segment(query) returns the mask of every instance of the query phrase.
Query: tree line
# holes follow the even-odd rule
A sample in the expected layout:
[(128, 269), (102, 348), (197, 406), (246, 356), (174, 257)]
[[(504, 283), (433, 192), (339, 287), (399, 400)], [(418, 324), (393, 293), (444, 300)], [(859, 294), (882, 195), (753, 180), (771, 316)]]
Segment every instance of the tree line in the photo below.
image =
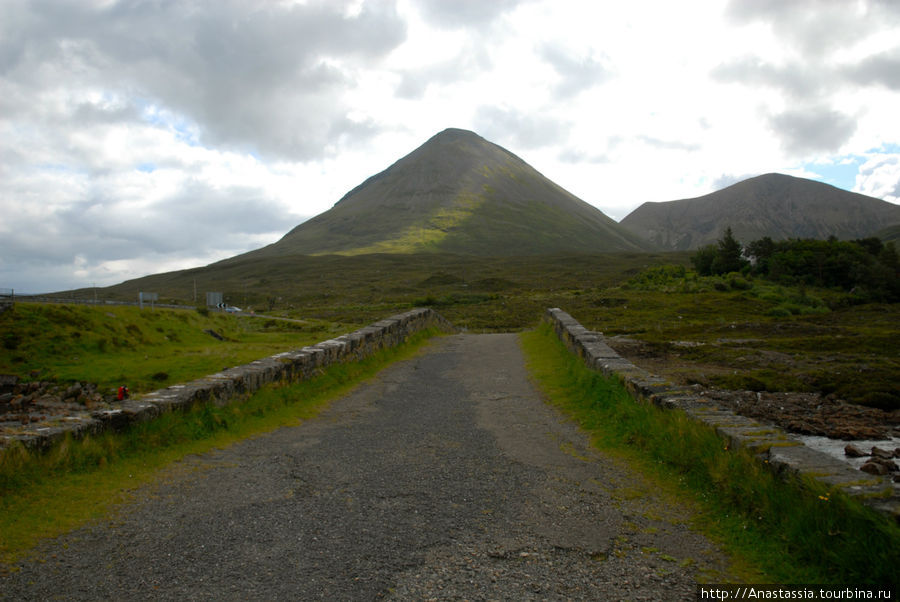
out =
[(900, 258), (893, 242), (884, 243), (876, 237), (841, 242), (833, 236), (826, 240), (810, 239), (792, 239), (777, 241), (765, 237), (743, 246), (733, 235), (729, 226), (717, 243), (702, 247), (690, 258), (695, 270), (702, 276), (718, 275), (736, 272), (762, 277), (779, 283), (843, 289), (857, 294), (862, 300), (895, 302), (900, 300)]

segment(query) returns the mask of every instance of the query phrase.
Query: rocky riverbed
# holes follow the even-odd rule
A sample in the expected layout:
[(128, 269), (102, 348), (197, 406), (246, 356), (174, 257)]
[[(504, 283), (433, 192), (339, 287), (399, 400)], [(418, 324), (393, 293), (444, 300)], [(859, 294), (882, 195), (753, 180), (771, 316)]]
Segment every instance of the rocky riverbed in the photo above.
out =
[(20, 433), (26, 426), (30, 428), (55, 425), (71, 418), (88, 416), (93, 413), (112, 409), (117, 406), (116, 392), (101, 392), (95, 383), (81, 382), (62, 384), (46, 381), (20, 382), (16, 376), (0, 375), (0, 448), (3, 444), (3, 437), (13, 436)]
[[(721, 389), (694, 384), (689, 386), (696, 393), (746, 417), (777, 426), (794, 435), (805, 444), (845, 461), (866, 472), (882, 475), (895, 475), (895, 483), (900, 481), (900, 410), (887, 411), (850, 403), (835, 396), (812, 392), (777, 392)], [(670, 356), (661, 356), (641, 341), (626, 337), (612, 337), (606, 340), (611, 347), (634, 364), (681, 384), (686, 363)], [(696, 371), (708, 368), (695, 366)]]

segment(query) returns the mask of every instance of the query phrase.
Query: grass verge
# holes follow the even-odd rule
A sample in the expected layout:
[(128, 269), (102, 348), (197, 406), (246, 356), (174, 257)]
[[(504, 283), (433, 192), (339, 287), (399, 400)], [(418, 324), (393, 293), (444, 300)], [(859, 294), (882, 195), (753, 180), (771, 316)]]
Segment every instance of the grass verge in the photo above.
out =
[(650, 405), (635, 402), (620, 383), (590, 369), (566, 349), (546, 323), (536, 330), (520, 335), (531, 373), (551, 402), (576, 420), (591, 435), (594, 446), (619, 457), (666, 488), (687, 497), (698, 510), (692, 521), (697, 528), (721, 543), (724, 549), (760, 568), (767, 580), (780, 583), (863, 584), (895, 584), (900, 563), (900, 527), (837, 490), (830, 490), (810, 480), (782, 481), (745, 450), (729, 450), (713, 430), (692, 420), (681, 411), (664, 411)]
[(246, 398), (222, 407), (202, 405), (185, 412), (168, 413), (153, 421), (134, 426), (126, 431), (79, 439), (67, 438), (47, 453), (34, 455), (20, 445), (0, 454), (0, 572), (42, 540), (53, 537), (108, 514), (115, 505), (128, 500), (139, 486), (153, 481), (166, 466), (189, 455), (202, 453), (284, 426), (295, 425), (318, 414), (333, 399), (347, 392), (391, 363), (412, 356), (439, 332), (434, 328), (415, 333), (404, 345), (380, 351), (365, 359), (331, 366), (315, 378), (287, 385), (266, 387)]
[(49, 381), (64, 385), (78, 380), (96, 383), (103, 394), (115, 393), (117, 387), (125, 383), (133, 394), (151, 391), (166, 385), (184, 382), (290, 349), (299, 348), (354, 329), (355, 324), (342, 324), (319, 320), (288, 321), (262, 317), (242, 317), (216, 312), (158, 308), (153, 310), (124, 306), (21, 303), (0, 314), (0, 373), (18, 376), (21, 381)]

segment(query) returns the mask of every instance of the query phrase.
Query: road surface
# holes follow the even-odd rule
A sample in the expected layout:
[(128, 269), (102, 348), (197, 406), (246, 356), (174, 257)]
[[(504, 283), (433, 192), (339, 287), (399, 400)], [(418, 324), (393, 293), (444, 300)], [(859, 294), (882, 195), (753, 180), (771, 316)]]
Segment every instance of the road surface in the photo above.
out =
[(441, 336), (416, 358), (396, 363), (371, 382), (340, 399), (316, 419), (187, 460), (111, 518), (43, 545), (37, 558), (0, 580), (0, 599), (375, 600), (467, 599), (472, 600), (692, 600), (698, 575), (719, 582), (727, 566), (716, 546), (685, 527), (686, 510), (658, 497), (650, 485), (615, 461), (590, 450), (585, 435), (544, 403), (528, 379), (515, 334)]

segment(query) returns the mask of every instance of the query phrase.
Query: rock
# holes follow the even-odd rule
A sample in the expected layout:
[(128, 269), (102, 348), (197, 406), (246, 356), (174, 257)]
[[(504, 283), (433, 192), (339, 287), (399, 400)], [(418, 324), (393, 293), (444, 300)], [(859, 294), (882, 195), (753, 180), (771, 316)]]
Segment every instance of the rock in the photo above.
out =
[(888, 472), (896, 472), (900, 471), (900, 467), (892, 460), (887, 460), (875, 457), (870, 460), (871, 461), (880, 464), (886, 468)]
[(900, 458), (900, 447), (896, 447), (893, 452), (893, 456), (896, 458)]
[(845, 455), (849, 457), (854, 458), (864, 457), (869, 455), (851, 443), (845, 446), (844, 451)]
[(63, 399), (77, 398), (82, 392), (82, 387), (80, 383), (75, 383), (66, 389), (65, 393), (63, 395)]
[(890, 459), (894, 457), (894, 453), (891, 451), (885, 450), (875, 446), (871, 447), (871, 455), (874, 457), (886, 459)]
[(19, 380), (17, 375), (4, 374), (0, 374), (0, 392), (8, 393), (13, 391)]
[(867, 473), (875, 475), (886, 475), (888, 472), (887, 468), (878, 463), (872, 461), (868, 461), (860, 467), (860, 470)]

